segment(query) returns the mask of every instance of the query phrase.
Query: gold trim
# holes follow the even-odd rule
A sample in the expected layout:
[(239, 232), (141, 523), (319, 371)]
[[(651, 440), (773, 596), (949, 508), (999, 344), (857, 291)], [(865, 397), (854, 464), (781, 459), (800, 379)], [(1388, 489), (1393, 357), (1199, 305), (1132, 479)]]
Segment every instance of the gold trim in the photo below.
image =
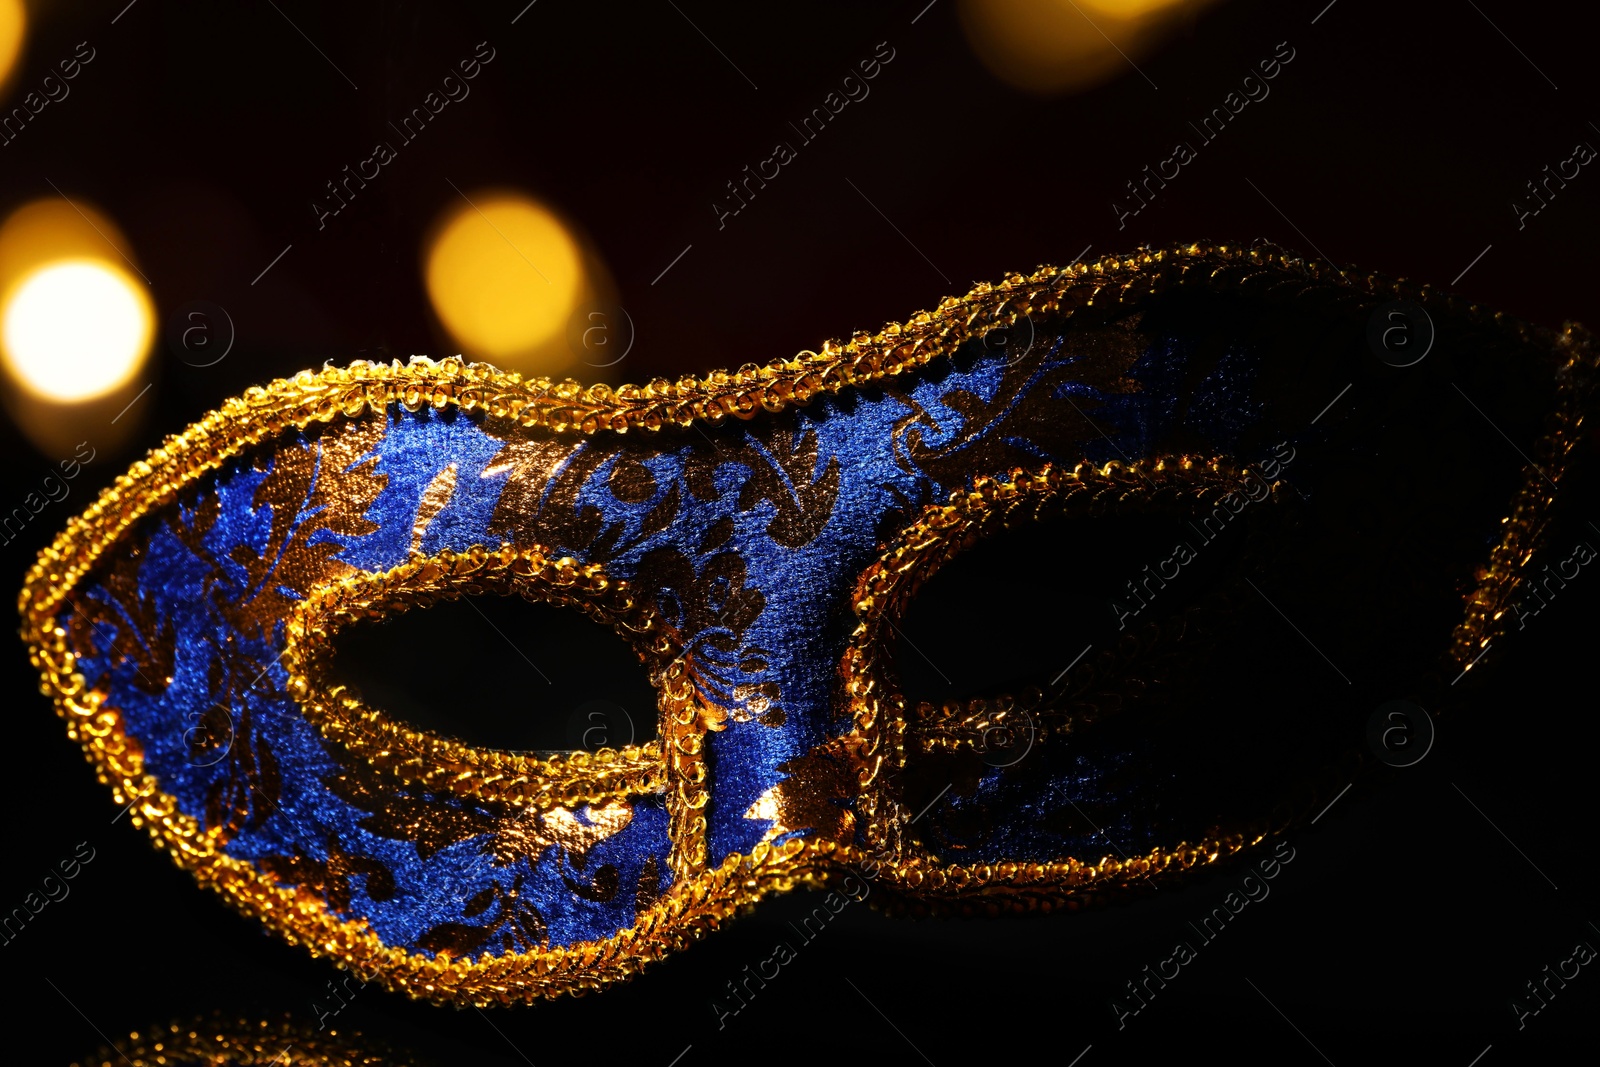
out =
[[(347, 625), (444, 598), (486, 594), (512, 595), (574, 607), (628, 639), (656, 684), (680, 651), (679, 643), (651, 606), (636, 597), (626, 583), (610, 579), (598, 564), (581, 565), (571, 558), (552, 559), (541, 545), (495, 547), (477, 545), (459, 553), (447, 549), (434, 557), (417, 556), (385, 572), (356, 574), (317, 583), (289, 614), (282, 661), (288, 673), (287, 689), (325, 739), (350, 751), (378, 770), (432, 789), (472, 798), (546, 808), (597, 804), (634, 794), (659, 793), (666, 787), (660, 742), (541, 757), (522, 753), (476, 747), (397, 723), (329, 679), (335, 634)], [(662, 713), (670, 717), (675, 710), (663, 695)]]
[(1585, 413), (1591, 405), (1595, 384), (1593, 376), (1600, 364), (1600, 352), (1594, 348), (1591, 335), (1583, 326), (1568, 323), (1554, 344), (1564, 358), (1555, 375), (1558, 381), (1558, 405), (1548, 432), (1532, 448), (1537, 458), (1524, 473), (1523, 482), (1503, 522), (1505, 531), (1492, 550), (1475, 591), (1466, 599), (1466, 616), (1453, 632), (1447, 659), (1451, 670), (1459, 670), (1458, 679), (1474, 670), (1493, 642), (1507, 632), (1507, 622), (1501, 621), (1511, 609), (1512, 595), (1551, 518), (1554, 488), (1570, 464), (1572, 453), (1582, 439)]
[(170, 436), (111, 485), (45, 549), (26, 578), (18, 609), (32, 616), (49, 613), (124, 528), (245, 448), (283, 433), (400, 404), (411, 411), (451, 407), (484, 414), (489, 428), (540, 427), (559, 432), (656, 431), (667, 425), (713, 424), (804, 404), (822, 393), (879, 382), (915, 370), (969, 340), (1033, 314), (1069, 316), (1079, 307), (1135, 303), (1146, 295), (1181, 284), (1263, 289), (1285, 282), (1339, 284), (1355, 295), (1406, 297), (1443, 305), (1498, 331), (1526, 340), (1532, 328), (1453, 297), (1369, 275), (1333, 271), (1275, 248), (1196, 244), (1059, 268), (1042, 267), (1030, 277), (1012, 273), (1000, 284), (981, 283), (962, 299), (946, 297), (935, 312), (919, 312), (904, 324), (889, 324), (875, 336), (860, 332), (846, 343), (826, 342), (822, 351), (706, 375), (616, 388), (502, 373), (488, 365), (414, 356), (408, 365), (353, 361), (348, 367), (309, 371), (246, 390), (179, 434)]
[(100, 1048), (95, 1057), (76, 1061), (73, 1067), (173, 1067), (180, 1064), (207, 1065), (219, 1067), (421, 1067), (422, 1062), (386, 1044), (340, 1028), (316, 1029), (287, 1020), (232, 1020), (220, 1015), (132, 1032), (118, 1044)]
[[(472, 959), (432, 958), (383, 943), (362, 920), (341, 920), (320, 898), (274, 882), (251, 865), (217, 850), (215, 838), (182, 812), (143, 769), (142, 753), (123, 731), (120, 713), (103, 707), (101, 695), (89, 691), (82, 702), (64, 696), (57, 702), (73, 739), (82, 743), (121, 805), (131, 805), (130, 818), (168, 848), (174, 860), (242, 912), (319, 957), (330, 958), (362, 979), (434, 1003), (464, 1003), (482, 1007), (590, 991), (634, 975), (646, 965), (690, 944), (770, 893), (826, 884), (836, 864), (865, 868), (873, 863), (872, 855), (831, 841), (793, 839), (780, 845), (760, 843), (748, 855), (732, 854), (717, 867), (690, 875), (640, 914), (636, 924), (606, 939), (543, 950)], [(891, 882), (938, 900), (968, 893), (1007, 894), (1021, 907), (1050, 909), (1053, 901), (1080, 890), (1122, 884), (1154, 873), (1206, 864), (1261, 840), (1234, 834), (1125, 859), (1107, 856), (1097, 862), (1013, 863), (941, 866), (920, 860), (883, 867)]]
[(667, 712), (663, 722), (668, 771), (668, 786), (666, 797), (671, 845), (669, 864), (676, 882), (690, 880), (708, 871), (706, 809), (710, 793), (707, 768), (704, 761), (705, 735), (707, 731), (724, 729), (725, 721), (720, 711), (711, 709), (696, 696), (696, 689), (683, 660), (674, 660), (674, 670), (662, 683), (662, 703)]
[[(1229, 494), (1246, 489), (1251, 473), (1269, 492), (1262, 498), (1276, 505), (1286, 500), (1278, 485), (1253, 466), (1238, 468), (1229, 458), (1176, 455), (1096, 468), (1080, 463), (1063, 495), (1056, 493), (1048, 464), (1035, 471), (1015, 470), (997, 494), (955, 492), (949, 505), (924, 508), (933, 532), (914, 521), (894, 536), (876, 563), (912, 582), (898, 608), (904, 612), (917, 589), (960, 552), (995, 533), (1035, 520), (1090, 516), (1130, 504), (1147, 509), (1214, 511)], [(1021, 744), (1039, 744), (1122, 713), (1128, 688), (1150, 682), (1154, 673), (1168, 668), (1179, 656), (1192, 661), (1214, 643), (1217, 617), (1231, 609), (1236, 589), (1229, 588), (1165, 620), (1135, 623), (1114, 646), (1073, 666), (1046, 684), (935, 704), (918, 700), (903, 724), (909, 740), (919, 753), (1007, 750)], [(1110, 688), (1098, 684), (1105, 678), (1118, 679)], [(958, 527), (947, 526), (954, 516), (964, 517)]]
[[(881, 554), (858, 578), (851, 604), (859, 620), (840, 659), (853, 729), (842, 738), (860, 763), (859, 777), (867, 843), (874, 852), (903, 860), (907, 849), (902, 834), (912, 813), (902, 805), (897, 781), (907, 762), (906, 734), (917, 727), (907, 717), (907, 702), (886, 651), (893, 647), (886, 632), (903, 615), (920, 586), (963, 551), (1000, 528), (1038, 519), (1086, 515), (1131, 505), (1212, 505), (1243, 486), (1250, 471), (1270, 487), (1271, 499), (1277, 499), (1280, 482), (1221, 458), (1170, 456), (1123, 463), (1113, 461), (1099, 468), (1085, 462), (1070, 470), (1048, 463), (1034, 470), (1014, 469), (1008, 477), (977, 476), (970, 490), (953, 490), (946, 504), (929, 504), (889, 542)], [(955, 738), (933, 735), (923, 747), (955, 747)], [(1011, 707), (1000, 707), (993, 718), (1009, 722)], [(1157, 633), (1160, 625), (1151, 622), (1140, 628), (1146, 634)], [(1095, 665), (1083, 664), (1078, 672), (1092, 671)]]

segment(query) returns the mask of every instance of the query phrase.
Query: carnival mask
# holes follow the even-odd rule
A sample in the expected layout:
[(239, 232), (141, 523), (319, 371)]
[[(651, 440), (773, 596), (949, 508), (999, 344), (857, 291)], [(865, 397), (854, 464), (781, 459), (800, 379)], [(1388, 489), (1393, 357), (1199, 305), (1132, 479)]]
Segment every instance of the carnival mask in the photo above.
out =
[[(1581, 327), (1552, 332), (1514, 323), (1443, 294), (1320, 266), (1269, 247), (1194, 246), (1005, 278), (871, 335), (740, 370), (618, 388), (525, 378), (454, 360), (350, 364), (248, 390), (138, 461), (42, 554), (20, 597), (25, 639), (59, 712), (130, 816), (201, 882), (287, 939), (416, 998), (488, 1005), (596, 988), (680, 947), (767, 894), (803, 885), (824, 890), (819, 917), (864, 894), (912, 911), (1075, 908), (1261, 846), (1352, 780), (1371, 710), (1393, 700), (1443, 711), (1534, 607), (1517, 581), (1530, 565), (1587, 408), (1595, 356)], [(553, 752), (487, 748), (405, 722), (338, 681), (334, 649), (388, 615), (510, 595), (575, 611), (614, 630), (657, 694), (655, 737), (620, 746)], [(508, 645), (409, 648), (398, 674), (462, 679), (508, 661)], [(523, 715), (567, 714), (528, 692)]]

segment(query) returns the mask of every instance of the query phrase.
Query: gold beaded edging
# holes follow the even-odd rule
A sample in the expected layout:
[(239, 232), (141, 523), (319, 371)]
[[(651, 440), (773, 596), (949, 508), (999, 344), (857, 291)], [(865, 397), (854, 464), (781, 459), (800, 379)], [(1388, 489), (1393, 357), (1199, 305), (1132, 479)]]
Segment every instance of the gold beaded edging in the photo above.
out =
[[(438, 1003), (465, 1002), (485, 1007), (592, 990), (605, 983), (629, 977), (644, 965), (686, 945), (768, 892), (790, 889), (812, 866), (799, 841), (782, 848), (759, 845), (749, 856), (732, 855), (717, 869), (694, 871), (641, 913), (634, 925), (606, 939), (568, 946), (473, 959), (455, 959), (444, 953), (431, 957), (382, 942), (363, 919), (345, 920), (330, 910), (322, 898), (303, 888), (279, 884), (248, 863), (220, 851), (219, 836), (177, 808), (176, 802), (144, 768), (141, 746), (126, 734), (120, 711), (106, 706), (104, 692), (65, 685), (55, 701), (71, 738), (82, 745), (118, 804), (128, 806), (131, 818), (202, 884), (216, 890), (233, 906), (293, 943), (394, 991)], [(72, 666), (65, 631), (57, 628), (44, 654)], [(674, 870), (687, 866), (674, 855)]]
[[(1357, 296), (1415, 299), (1526, 341), (1546, 333), (1445, 294), (1379, 277), (1332, 270), (1268, 246), (1194, 244), (1007, 277), (879, 331), (757, 367), (617, 388), (501, 373), (485, 365), (413, 357), (410, 365), (355, 363), (249, 389), (154, 449), (113, 482), (43, 550), (27, 576), (17, 603), (41, 686), (116, 798), (177, 862), (244, 912), (311, 952), (412, 997), (487, 1005), (586, 991), (634, 973), (772, 891), (825, 882), (828, 863), (861, 861), (865, 856), (830, 840), (796, 840), (729, 856), (718, 868), (705, 870), (703, 729), (722, 725), (711, 713), (687, 701), (666, 725), (669, 811), (679, 880), (629, 928), (607, 939), (556, 949), (475, 960), (425, 956), (382, 944), (364, 922), (341, 919), (305, 891), (277, 885), (250, 866), (217, 850), (215, 840), (143, 771), (142, 753), (100, 691), (90, 691), (53, 616), (78, 583), (130, 526), (245, 449), (289, 431), (386, 410), (388, 403), (482, 413), (489, 428), (542, 427), (558, 433), (646, 430), (748, 418), (912, 371), (969, 340), (1034, 313), (1069, 316), (1079, 307), (1133, 302), (1174, 285), (1194, 283), (1217, 288), (1336, 285)], [(915, 859), (890, 865), (896, 882), (921, 894), (1042, 891), (1062, 896), (1160, 870), (1203, 864), (1260, 840), (1232, 835), (1131, 860), (939, 867)], [(1456, 648), (1486, 647), (1503, 614), (1519, 546), (1536, 538), (1524, 505), (1538, 501), (1525, 489), (1495, 560), (1472, 602), (1479, 607), (1457, 633)], [(1568, 389), (1555, 445), (1563, 458), (1575, 441), (1579, 404)], [(1559, 343), (1586, 373), (1594, 362), (1582, 327), (1569, 327)], [(680, 676), (662, 682), (690, 689), (692, 682)]]
[[(851, 606), (859, 619), (840, 662), (853, 729), (844, 735), (846, 746), (856, 757), (866, 840), (873, 852), (900, 860), (907, 858), (902, 832), (910, 815), (897, 793), (898, 778), (907, 763), (908, 706), (886, 654), (885, 630), (900, 618), (919, 588), (957, 555), (997, 529), (1040, 519), (1088, 515), (1134, 502), (1142, 507), (1213, 503), (1242, 486), (1247, 473), (1252, 471), (1271, 487), (1271, 499), (1278, 499), (1278, 482), (1219, 457), (1170, 456), (1097, 466), (1086, 462), (1069, 469), (1048, 463), (1034, 470), (1015, 469), (1006, 477), (977, 476), (971, 489), (954, 489), (945, 504), (930, 504), (892, 540), (857, 580)], [(978, 725), (993, 720), (999, 729), (1008, 729), (1016, 701), (1001, 697)], [(953, 747), (953, 738), (935, 734), (921, 747)], [(1151, 621), (1140, 630), (1155, 633), (1160, 624)], [(1079, 674), (1094, 669), (1087, 663), (1076, 668)]]
[(118, 1063), (136, 1067), (172, 1067), (179, 1064), (206, 1064), (224, 1067), (401, 1067), (421, 1063), (382, 1044), (370, 1047), (359, 1033), (346, 1033), (337, 1029), (317, 1030), (285, 1020), (230, 1020), (220, 1015), (210, 1019), (201, 1019), (133, 1032), (117, 1045), (100, 1049), (97, 1058), (78, 1061), (73, 1067), (117, 1067)]
[[(332, 638), (347, 625), (429, 603), (433, 599), (493, 593), (569, 605), (627, 638), (657, 685), (681, 650), (678, 641), (651, 606), (635, 597), (626, 583), (610, 579), (598, 564), (580, 565), (573, 558), (552, 559), (545, 547), (503, 545), (493, 549), (479, 544), (459, 553), (447, 549), (434, 557), (417, 556), (385, 572), (350, 575), (318, 583), (290, 612), (282, 661), (288, 674), (287, 689), (325, 739), (350, 751), (381, 772), (455, 795), (546, 809), (556, 805), (572, 807), (665, 789), (665, 771), (660, 742), (542, 757), (469, 745), (395, 722), (340, 685), (331, 684)], [(670, 720), (678, 709), (663, 693), (662, 714)]]
[[(680, 880), (706, 870), (706, 807), (710, 795), (703, 755), (705, 731), (725, 729), (726, 715), (699, 699), (678, 635), (623, 581), (611, 579), (599, 564), (580, 564), (570, 557), (552, 560), (544, 547), (503, 545), (493, 549), (479, 544), (459, 553), (447, 549), (432, 557), (417, 556), (386, 572), (351, 575), (318, 585), (291, 611), (283, 660), (289, 675), (288, 689), (326, 739), (360, 756), (378, 770), (462, 796), (546, 808), (598, 803), (631, 795), (665, 792), (671, 843), (669, 866)], [(456, 597), (487, 592), (510, 593), (571, 605), (625, 637), (646, 664), (658, 693), (659, 740), (617, 751), (579, 752), (542, 758), (466, 745), (396, 723), (340, 687), (325, 688), (333, 633), (351, 622), (415, 604), (430, 596)]]
[[(1071, 480), (1061, 489), (1049, 464), (1031, 472), (1018, 467), (996, 492), (993, 479), (978, 478), (973, 491), (953, 491), (949, 505), (930, 505), (915, 522), (897, 534), (876, 563), (911, 583), (896, 593), (896, 608), (903, 611), (918, 588), (954, 556), (1002, 527), (1008, 529), (1038, 519), (1092, 515), (1129, 502), (1145, 508), (1190, 505), (1212, 510), (1228, 495), (1244, 487), (1247, 473), (1227, 458), (1177, 455), (1140, 460), (1130, 466), (1113, 461), (1098, 469), (1084, 462), (1067, 474)], [(906, 717), (905, 731), (920, 754), (1007, 749), (1024, 737), (1037, 744), (1113, 716), (1122, 710), (1118, 693), (1100, 692), (1098, 701), (1085, 699), (1091, 678), (1169, 645), (1199, 624), (1205, 608), (1193, 605), (1170, 619), (1134, 625), (1114, 647), (1062, 674), (1046, 687), (1030, 686), (1016, 693), (995, 693), (936, 704), (920, 700)], [(1284, 501), (1277, 482), (1269, 482), (1257, 471), (1272, 503)], [(936, 533), (919, 524), (925, 518)]]
[[(668, 789), (675, 883), (661, 899), (640, 913), (634, 925), (606, 939), (569, 946), (474, 959), (428, 956), (383, 943), (363, 920), (345, 920), (330, 910), (324, 900), (305, 889), (278, 884), (250, 864), (221, 852), (219, 836), (182, 811), (144, 767), (141, 746), (126, 733), (120, 711), (105, 705), (105, 692), (85, 687), (63, 627), (55, 626), (34, 651), (71, 739), (81, 744), (119, 806), (201, 884), (216, 890), (233, 906), (293, 943), (394, 991), (437, 1003), (506, 1004), (590, 991), (637, 973), (643, 966), (685, 946), (769, 893), (787, 891), (800, 884), (823, 885), (836, 864), (868, 864), (870, 854), (824, 838), (757, 844), (748, 855), (732, 854), (712, 870), (705, 863), (703, 731), (715, 724), (693, 698), (692, 681), (683, 673), (663, 679), (664, 699), (679, 698), (668, 724), (669, 775), (677, 780)], [(1012, 863), (944, 866), (916, 859), (883, 867), (891, 883), (935, 900), (974, 894), (1006, 897), (1010, 907), (1049, 909), (1050, 902), (1089, 888), (1114, 886), (1155, 872), (1204, 865), (1254, 842), (1238, 834), (1126, 859), (1107, 856), (1095, 862)]]
[[(249, 864), (217, 850), (213, 836), (182, 812), (143, 769), (142, 753), (123, 731), (120, 713), (102, 707), (98, 694), (90, 692), (85, 701), (63, 700), (70, 736), (84, 744), (119, 803), (131, 805), (130, 818), (168, 848), (173, 860), (244, 913), (298, 945), (390, 990), (437, 1003), (508, 1004), (589, 991), (633, 976), (647, 965), (683, 948), (770, 893), (789, 891), (801, 884), (824, 885), (834, 865), (867, 866), (870, 854), (832, 841), (816, 839), (757, 844), (748, 855), (731, 854), (718, 867), (694, 873), (640, 913), (635, 925), (605, 939), (545, 950), (474, 959), (432, 958), (383, 943), (362, 920), (341, 920), (314, 893), (274, 883)], [(883, 868), (893, 883), (937, 900), (972, 893), (1010, 895), (1018, 908), (1036, 908), (1079, 890), (1120, 884), (1158, 872), (1205, 865), (1261, 839), (1230, 835), (1128, 859), (1108, 856), (1097, 862), (1012, 863), (943, 866), (916, 860)]]
[(121, 530), (245, 448), (289, 430), (385, 410), (392, 401), (411, 411), (452, 407), (483, 414), (490, 428), (539, 427), (558, 432), (657, 431), (666, 426), (718, 425), (731, 416), (743, 419), (808, 403), (818, 395), (881, 382), (951, 353), (963, 343), (1033, 314), (1070, 316), (1078, 308), (1131, 303), (1179, 284), (1202, 284), (1213, 288), (1338, 285), (1357, 296), (1417, 299), (1526, 341), (1544, 332), (1448, 294), (1372, 275), (1330, 269), (1274, 247), (1199, 243), (1057, 268), (1042, 267), (1029, 277), (1015, 272), (997, 284), (981, 283), (963, 298), (945, 297), (934, 312), (921, 311), (903, 324), (891, 323), (874, 336), (862, 331), (843, 344), (829, 341), (820, 352), (681, 379), (615, 387), (501, 372), (487, 365), (414, 356), (409, 364), (376, 364), (361, 360), (248, 389), (156, 448), (117, 479), (41, 553), (25, 581), (18, 608), (27, 615), (49, 614)]
[(1557, 406), (1547, 433), (1533, 446), (1536, 459), (1530, 463), (1508, 515), (1502, 520), (1505, 531), (1492, 550), (1477, 587), (1466, 600), (1466, 616), (1452, 633), (1447, 662), (1463, 676), (1474, 670), (1494, 641), (1506, 633), (1509, 620), (1502, 621), (1511, 608), (1513, 594), (1551, 519), (1555, 488), (1571, 463), (1573, 453), (1582, 438), (1584, 420), (1593, 401), (1596, 369), (1600, 367), (1600, 357), (1586, 328), (1570, 323), (1557, 338), (1554, 346), (1563, 359), (1555, 374), (1559, 383)]

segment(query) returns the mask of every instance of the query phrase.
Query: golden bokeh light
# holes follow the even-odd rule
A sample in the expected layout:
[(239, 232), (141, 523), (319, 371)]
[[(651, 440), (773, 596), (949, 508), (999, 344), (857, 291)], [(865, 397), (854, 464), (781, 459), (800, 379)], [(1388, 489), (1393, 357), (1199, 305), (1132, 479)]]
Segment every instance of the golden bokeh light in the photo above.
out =
[(153, 312), (141, 283), (123, 270), (104, 261), (68, 260), (46, 264), (24, 277), (5, 298), (0, 315), (0, 348), (8, 369), (21, 385), (51, 401), (78, 402), (102, 396), (128, 383), (140, 369), (153, 332)]
[(975, 54), (997, 78), (1032, 94), (1049, 95), (1086, 89), (1124, 74), (1137, 77), (1133, 65), (1182, 18), (1204, 7), (1213, 0), (962, 0), (959, 9), (961, 25)]
[(1183, 0), (1078, 0), (1088, 14), (1100, 14), (1123, 19), (1139, 17), (1183, 2)]
[(21, 52), (27, 29), (26, 10), (21, 0), (0, 0), (0, 89), (5, 86), (14, 70)]
[(74, 443), (88, 438), (107, 449), (136, 430), (140, 416), (124, 417), (129, 404), (149, 386), (145, 370), (155, 331), (155, 312), (146, 282), (132, 260), (130, 244), (112, 220), (85, 200), (54, 197), (31, 202), (13, 212), (0, 227), (0, 397), (19, 427), (46, 453), (70, 450)]
[(568, 325), (583, 303), (593, 299), (604, 283), (580, 240), (560, 217), (534, 199), (513, 191), (474, 192), (440, 219), (424, 253), (425, 285), (439, 321), (467, 358), (486, 360), (504, 369), (533, 374), (554, 374), (568, 367), (574, 358), (567, 342)]

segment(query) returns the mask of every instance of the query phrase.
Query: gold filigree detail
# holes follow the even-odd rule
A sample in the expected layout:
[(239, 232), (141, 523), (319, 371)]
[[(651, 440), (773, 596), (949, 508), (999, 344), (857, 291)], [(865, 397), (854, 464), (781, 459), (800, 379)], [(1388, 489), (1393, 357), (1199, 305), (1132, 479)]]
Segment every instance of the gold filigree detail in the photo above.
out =
[(584, 807), (581, 820), (571, 808), (557, 808), (542, 812), (531, 809), (498, 831), (494, 843), (497, 862), (508, 864), (524, 856), (532, 864), (547, 848), (558, 848), (579, 868), (590, 849), (620, 832), (632, 822), (633, 806), (625, 800), (615, 800), (602, 805)]
[(411, 551), (413, 555), (421, 555), (422, 541), (428, 528), (441, 511), (446, 507), (454, 492), (457, 478), (456, 464), (451, 463), (438, 473), (425, 490), (420, 500), (412, 528)]
[(808, 829), (836, 842), (849, 842), (854, 838), (855, 818), (850, 806), (858, 794), (861, 762), (856, 738), (833, 738), (816, 746), (804, 756), (785, 761), (776, 769), (787, 778), (764, 791), (744, 814), (745, 819), (771, 820), (773, 824), (762, 838), (769, 841), (785, 833)]
[(343, 432), (322, 432), (305, 446), (293, 441), (256, 457), (258, 464), (270, 464), (251, 501), (255, 508), (270, 507), (269, 537), (261, 552), (247, 545), (236, 547), (230, 557), (246, 571), (246, 593), (235, 601), (230, 598), (219, 603), (239, 628), (265, 640), (312, 584), (336, 575), (352, 573), (354, 568), (336, 557), (342, 545), (337, 539), (316, 537), (321, 532), (357, 538), (377, 531), (379, 525), (365, 516), (387, 483), (387, 477), (376, 473), (378, 459), (374, 451), (387, 430), (383, 421), (368, 419)]

